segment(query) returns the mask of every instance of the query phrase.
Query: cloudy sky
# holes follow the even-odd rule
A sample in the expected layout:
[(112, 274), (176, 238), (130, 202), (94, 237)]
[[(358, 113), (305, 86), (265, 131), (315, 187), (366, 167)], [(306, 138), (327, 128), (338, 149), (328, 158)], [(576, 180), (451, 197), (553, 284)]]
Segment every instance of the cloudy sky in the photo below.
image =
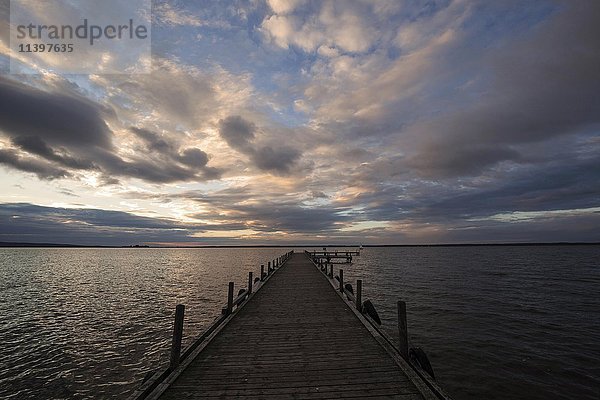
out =
[[(153, 2), (151, 74), (69, 75), (53, 72), (61, 59), (42, 59), (32, 64), (9, 50), (9, 1), (1, 0), (0, 11), (0, 241), (96, 244), (171, 243), (186, 244), (345, 243), (413, 244), (430, 243), (557, 241), (600, 241), (600, 2), (595, 0), (553, 1), (382, 0), (306, 1), (301, 0), (201, 1)], [(10, 75), (10, 57), (38, 74)]]

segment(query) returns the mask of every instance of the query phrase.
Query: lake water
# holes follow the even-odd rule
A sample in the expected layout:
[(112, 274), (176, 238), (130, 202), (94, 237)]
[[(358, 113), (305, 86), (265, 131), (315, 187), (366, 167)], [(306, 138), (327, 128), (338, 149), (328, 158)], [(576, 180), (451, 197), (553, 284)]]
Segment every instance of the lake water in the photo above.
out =
[[(353, 264), (343, 266), (346, 282), (363, 279), (363, 298), (373, 300), (390, 335), (396, 335), (396, 299), (406, 300), (411, 343), (426, 350), (441, 385), (455, 399), (599, 399), (600, 390), (600, 246), (514, 246), (508, 247), (434, 247), (366, 248)], [(218, 316), (225, 300), (228, 280), (244, 286), (249, 270), (259, 273), (260, 265), (289, 249), (23, 249), (0, 249), (0, 399), (125, 399), (140, 383), (146, 372), (167, 361), (175, 304), (186, 304), (185, 331), (191, 338)]]

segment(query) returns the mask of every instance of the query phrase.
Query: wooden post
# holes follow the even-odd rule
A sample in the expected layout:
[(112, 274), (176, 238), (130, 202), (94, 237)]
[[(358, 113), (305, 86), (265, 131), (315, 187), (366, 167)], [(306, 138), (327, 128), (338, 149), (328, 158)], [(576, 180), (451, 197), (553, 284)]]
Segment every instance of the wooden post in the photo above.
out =
[(406, 304), (404, 301), (397, 301), (398, 317), (398, 324), (400, 347), (400, 354), (408, 361), (408, 336), (407, 327)]
[(172, 370), (176, 368), (179, 364), (183, 331), (184, 314), (185, 306), (181, 304), (177, 304), (175, 312), (175, 317), (173, 333), (171, 350), (170, 361), (170, 369)]
[(355, 298), (356, 304), (356, 308), (360, 311), (362, 312), (362, 280), (358, 279), (356, 283), (356, 300)]
[(333, 268), (333, 264), (334, 263), (330, 264), (330, 270), (329, 277), (332, 278), (333, 278), (334, 274), (333, 270), (334, 266)]
[(271, 261), (269, 261), (268, 264), (268, 274), (272, 273), (271, 272)]
[(249, 272), (248, 285), (248, 296), (252, 293), (253, 281), (253, 272), (251, 271)]
[(260, 280), (263, 281), (264, 281), (264, 265), (261, 265), (261, 273)]
[(227, 313), (227, 315), (232, 314), (234, 295), (234, 282), (229, 282), (228, 293)]
[(343, 269), (340, 269), (339, 272), (339, 289), (342, 294), (344, 291), (344, 284), (343, 273)]

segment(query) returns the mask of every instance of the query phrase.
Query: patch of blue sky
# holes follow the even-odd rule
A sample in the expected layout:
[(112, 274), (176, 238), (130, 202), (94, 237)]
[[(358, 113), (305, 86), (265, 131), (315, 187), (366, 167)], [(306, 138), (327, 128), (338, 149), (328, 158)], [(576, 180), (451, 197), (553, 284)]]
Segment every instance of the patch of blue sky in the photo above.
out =
[(276, 110), (271, 107), (266, 107), (261, 110), (270, 118), (271, 122), (272, 121), (286, 127), (292, 128), (306, 125), (310, 121), (310, 117), (306, 114), (302, 112), (298, 112), (291, 107), (287, 107), (284, 109), (278, 109)]
[(507, 4), (503, 2), (478, 2), (474, 7), (472, 17), (464, 21), (462, 28), (468, 33), (471, 38), (467, 44), (473, 49), (488, 47), (504, 41), (528, 31), (536, 25), (545, 20), (553, 13), (558, 12), (563, 8), (556, 3), (543, 0), (535, 0), (526, 2), (516, 2), (512, 4)]

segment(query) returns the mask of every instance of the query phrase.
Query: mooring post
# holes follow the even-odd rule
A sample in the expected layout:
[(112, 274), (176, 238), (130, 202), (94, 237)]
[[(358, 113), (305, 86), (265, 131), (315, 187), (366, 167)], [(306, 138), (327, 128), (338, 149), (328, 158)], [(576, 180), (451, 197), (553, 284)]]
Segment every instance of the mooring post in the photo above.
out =
[(263, 281), (264, 281), (264, 265), (261, 265), (261, 273), (260, 280)]
[(333, 267), (334, 269), (333, 264), (332, 262), (330, 265), (330, 275), (329, 273), (330, 278), (334, 279), (333, 278), (334, 274)]
[(229, 282), (228, 293), (227, 311), (227, 315), (232, 314), (234, 295), (234, 282)]
[(356, 283), (356, 300), (355, 298), (356, 304), (356, 308), (360, 311), (362, 312), (362, 280), (360, 279), (358, 279)]
[(398, 324), (400, 349), (400, 354), (408, 361), (408, 336), (407, 327), (406, 304), (404, 301), (397, 301), (398, 317)]
[(272, 273), (271, 272), (271, 261), (269, 261), (268, 264), (268, 274)]
[(170, 369), (172, 370), (176, 368), (179, 364), (183, 331), (184, 314), (185, 306), (181, 304), (177, 304), (175, 312), (175, 317), (173, 333), (171, 350), (170, 361)]
[(343, 269), (340, 268), (339, 273), (339, 289), (342, 294), (344, 291), (344, 284), (343, 273)]
[(252, 293), (253, 283), (253, 272), (251, 271), (249, 272), (248, 285), (248, 296)]

